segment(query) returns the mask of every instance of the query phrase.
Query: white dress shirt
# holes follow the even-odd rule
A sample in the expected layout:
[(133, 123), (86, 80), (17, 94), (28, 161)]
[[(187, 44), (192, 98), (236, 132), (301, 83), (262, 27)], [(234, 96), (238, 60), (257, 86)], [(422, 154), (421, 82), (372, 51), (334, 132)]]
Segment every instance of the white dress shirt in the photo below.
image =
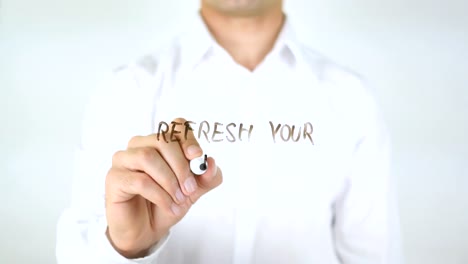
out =
[[(273, 49), (259, 66), (252, 72), (239, 65), (211, 37), (201, 18), (197, 16), (186, 32), (174, 39), (167, 48), (115, 70), (89, 103), (83, 125), (83, 136), (77, 155), (71, 206), (63, 212), (58, 224), (57, 257), (59, 263), (169, 263), (173, 264), (186, 263), (317, 263), (321, 264), (350, 263), (400, 263), (397, 214), (393, 204), (393, 194), (389, 174), (389, 141), (384, 125), (371, 92), (361, 77), (301, 44), (292, 32), (290, 22), (286, 22)], [(215, 158), (224, 175), (223, 184), (202, 197), (179, 223), (172, 227), (169, 234), (151, 249), (148, 256), (138, 259), (126, 259), (114, 250), (105, 235), (104, 183), (113, 153), (124, 148), (132, 136), (157, 133), (161, 121), (169, 123), (177, 116), (194, 122), (193, 129), (204, 151)], [(240, 123), (244, 127), (239, 134)]]

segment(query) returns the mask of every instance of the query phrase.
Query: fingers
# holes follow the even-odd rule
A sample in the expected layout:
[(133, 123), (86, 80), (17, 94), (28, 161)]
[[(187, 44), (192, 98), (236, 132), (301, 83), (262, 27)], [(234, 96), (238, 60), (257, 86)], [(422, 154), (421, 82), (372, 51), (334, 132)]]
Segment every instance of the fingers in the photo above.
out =
[(195, 122), (188, 121), (182, 118), (176, 118), (169, 124), (168, 131), (160, 134), (154, 134), (150, 136), (146, 137), (141, 136), (137, 136), (131, 139), (128, 145), (128, 148), (132, 148), (144, 146), (151, 146), (155, 147), (160, 146), (164, 143), (179, 142), (180, 146), (182, 150), (185, 155), (186, 159), (190, 160), (197, 157), (202, 155), (203, 152), (194, 134), (191, 125)]
[(204, 153), (203, 152), (197, 140), (196, 139), (191, 126), (194, 123), (181, 118), (177, 118), (171, 123), (177, 127), (175, 128), (183, 129), (184, 133), (183, 136), (179, 135), (178, 137), (180, 145), (187, 159), (190, 160), (200, 156)]
[(152, 203), (161, 208), (169, 214), (178, 217), (183, 213), (183, 209), (173, 201), (170, 195), (149, 176), (146, 173), (130, 171), (123, 169), (115, 168), (111, 168), (108, 174), (106, 188), (107, 188), (106, 192), (112, 196), (111, 198), (113, 203), (125, 202), (137, 195), (141, 196)]
[[(177, 202), (182, 202), (177, 197), (173, 187), (174, 183), (170, 178), (157, 175), (164, 172), (173, 177), (177, 180), (183, 194), (190, 197), (193, 203), (201, 196), (222, 183), (222, 172), (218, 170), (215, 162), (213, 158), (208, 158), (208, 168), (207, 172), (200, 176), (195, 177), (190, 170), (189, 161), (202, 155), (203, 151), (197, 141), (190, 125), (194, 123), (179, 117), (169, 124), (169, 134), (162, 136), (157, 134), (153, 134), (148, 136), (138, 136), (131, 139), (128, 145), (128, 150), (142, 148), (148, 149), (153, 148), (157, 154), (145, 153), (139, 154), (144, 158), (147, 154), (151, 154), (147, 161), (138, 163), (138, 155), (134, 157), (134, 160), (125, 166), (130, 169), (144, 171), (149, 175), (167, 191)], [(151, 155), (155, 155), (154, 159), (162, 158), (167, 167), (172, 171), (172, 175), (166, 168), (153, 168), (164, 162), (150, 162)]]
[(171, 142), (167, 143), (163, 143), (158, 146), (158, 150), (160, 154), (167, 163), (174, 173), (185, 195), (189, 195), (196, 191), (198, 187), (194, 176), (189, 167), (189, 162), (184, 155), (182, 151), (178, 142)]
[[(190, 170), (189, 166), (189, 162), (185, 156), (178, 141), (170, 141), (168, 142), (157, 140), (157, 135), (153, 134), (145, 137), (141, 136), (135, 137), (131, 139), (128, 145), (128, 149), (148, 148), (152, 148), (157, 151), (160, 157), (165, 160), (165, 161), (172, 171), (175, 176), (175, 180), (177, 180), (184, 195), (189, 195), (194, 192), (197, 188), (196, 180)], [(154, 177), (157, 176), (147, 171), (146, 172)]]
[(154, 182), (164, 189), (172, 198), (178, 204), (185, 202), (186, 197), (181, 190), (176, 176), (172, 170), (156, 149), (149, 147), (143, 147), (141, 148), (134, 148), (124, 151), (120, 151), (114, 154), (113, 161), (113, 167), (130, 170), (133, 171), (144, 172), (152, 178)]
[[(201, 148), (196, 140), (189, 122), (182, 118), (178, 118), (171, 122), (170, 129), (172, 135), (168, 136), (160, 137), (156, 134), (144, 137), (138, 136), (131, 139), (128, 145), (128, 148), (152, 147), (156, 149), (167, 163), (174, 173), (180, 185), (181, 190), (185, 195), (189, 195), (195, 192), (198, 187), (193, 174), (190, 170), (189, 161), (190, 160), (199, 156), (203, 153)], [(167, 140), (163, 140), (164, 137)]]
[(211, 157), (207, 158), (208, 168), (205, 173), (201, 175), (196, 177), (199, 187), (195, 193), (189, 196), (191, 202), (194, 203), (202, 196), (213, 189), (217, 187), (222, 183), (223, 179), (222, 171), (216, 164), (215, 160)]

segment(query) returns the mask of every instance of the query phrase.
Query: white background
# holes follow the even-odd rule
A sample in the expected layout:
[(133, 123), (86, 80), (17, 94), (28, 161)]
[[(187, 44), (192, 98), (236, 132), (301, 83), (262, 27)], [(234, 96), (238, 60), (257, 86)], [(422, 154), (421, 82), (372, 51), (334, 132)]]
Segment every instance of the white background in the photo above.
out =
[[(393, 173), (397, 178), (406, 263), (444, 263), (457, 264), (468, 263), (468, 2), (464, 0), (395, 0), (391, 1), (361, 0), (318, 0), (314, 1), (286, 0), (286, 9), (299, 34), (310, 46), (365, 75), (376, 88), (379, 101), (392, 134), (393, 144)], [(81, 118), (87, 98), (98, 82), (110, 70), (156, 48), (172, 34), (173, 30), (195, 14), (199, 1), (118, 0), (0, 0), (0, 229), (0, 263), (54, 263), (55, 229), (58, 216), (67, 205), (70, 198), (73, 150), (79, 139)]]

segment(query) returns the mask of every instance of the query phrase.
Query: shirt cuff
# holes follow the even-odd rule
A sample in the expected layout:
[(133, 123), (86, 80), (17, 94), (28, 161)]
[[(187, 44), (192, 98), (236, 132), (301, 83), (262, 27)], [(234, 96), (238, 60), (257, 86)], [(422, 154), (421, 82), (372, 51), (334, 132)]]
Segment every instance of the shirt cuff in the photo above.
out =
[(89, 230), (89, 234), (90, 244), (96, 263), (107, 264), (155, 264), (158, 257), (165, 246), (170, 237), (170, 232), (164, 237), (156, 244), (149, 249), (148, 255), (142, 258), (128, 259), (118, 253), (112, 245), (106, 235), (107, 224), (105, 220), (101, 220), (94, 226)]

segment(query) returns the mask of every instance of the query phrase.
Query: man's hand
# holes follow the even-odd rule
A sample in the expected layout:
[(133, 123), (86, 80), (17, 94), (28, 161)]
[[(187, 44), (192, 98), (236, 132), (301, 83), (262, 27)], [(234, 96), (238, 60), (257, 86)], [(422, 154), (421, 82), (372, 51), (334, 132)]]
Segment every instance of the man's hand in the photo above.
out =
[[(208, 158), (208, 170), (202, 175), (194, 177), (189, 167), (189, 160), (203, 155), (202, 151), (191, 130), (186, 136), (179, 136), (177, 141), (167, 143), (163, 140), (158, 140), (156, 134), (145, 136), (138, 136), (131, 139), (126, 150), (115, 153), (113, 157), (112, 166), (106, 177), (106, 213), (108, 226), (107, 235), (114, 248), (121, 254), (128, 258), (144, 257), (147, 253), (148, 249), (164, 237), (172, 226), (182, 219), (189, 209), (201, 196), (222, 183), (222, 172), (216, 165), (213, 158)], [(177, 123), (184, 124), (185, 120), (176, 118)], [(176, 130), (183, 132), (183, 125)]]

